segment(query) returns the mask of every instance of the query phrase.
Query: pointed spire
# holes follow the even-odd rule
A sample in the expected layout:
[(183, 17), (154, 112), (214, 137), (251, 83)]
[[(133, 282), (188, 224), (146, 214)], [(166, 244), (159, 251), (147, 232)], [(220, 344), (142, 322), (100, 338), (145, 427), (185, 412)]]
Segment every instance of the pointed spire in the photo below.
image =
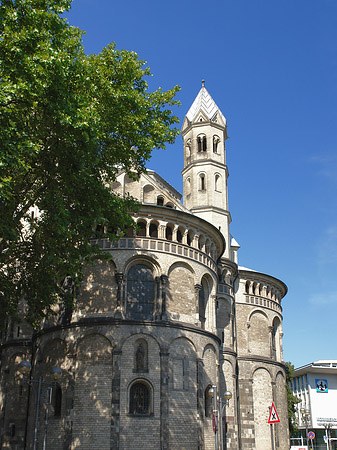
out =
[(213, 120), (217, 115), (221, 117), (226, 127), (226, 120), (222, 113), (205, 87), (205, 80), (202, 80), (202, 86), (198, 94), (188, 112), (186, 115), (187, 119), (191, 122), (193, 121), (200, 110), (204, 113), (209, 120)]

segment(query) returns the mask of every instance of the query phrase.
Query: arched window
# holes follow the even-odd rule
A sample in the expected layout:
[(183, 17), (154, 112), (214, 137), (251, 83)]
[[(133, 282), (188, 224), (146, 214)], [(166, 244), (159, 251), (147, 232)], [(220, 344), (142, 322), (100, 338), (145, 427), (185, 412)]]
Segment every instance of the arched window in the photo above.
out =
[(167, 240), (172, 240), (173, 229), (172, 228), (169, 224), (168, 226), (167, 224), (165, 232), (165, 236)]
[(206, 238), (202, 235), (199, 236), (198, 246), (199, 250), (201, 250), (202, 251), (204, 247), (205, 239)]
[(222, 190), (221, 185), (221, 176), (219, 174), (215, 174), (215, 190), (219, 192), (223, 191)]
[(189, 158), (190, 158), (191, 154), (191, 139), (188, 139), (187, 143), (186, 144), (186, 157)]
[(125, 234), (126, 237), (133, 237), (134, 235), (134, 228), (132, 227), (130, 227), (126, 229)]
[(147, 372), (148, 368), (148, 347), (147, 343), (145, 339), (138, 339), (135, 344), (135, 371), (138, 372)]
[(137, 381), (132, 385), (130, 389), (129, 404), (129, 413), (136, 415), (149, 415), (151, 412), (150, 404), (151, 402), (151, 394), (149, 386), (145, 382), (141, 381)]
[(178, 227), (177, 234), (177, 241), (180, 243), (182, 243), (183, 235), (183, 231), (179, 228)]
[(158, 236), (158, 225), (154, 223), (151, 223), (149, 229), (150, 237), (155, 238), (159, 237)]
[(157, 205), (159, 206), (163, 206), (164, 204), (164, 198), (162, 196), (158, 196), (157, 199)]
[(191, 180), (189, 176), (188, 178), (187, 176), (185, 185), (186, 189), (186, 195), (190, 195), (191, 191)]
[(211, 417), (213, 412), (213, 399), (210, 394), (210, 390), (212, 387), (213, 386), (208, 386), (205, 391), (204, 405), (205, 407), (205, 417)]
[(137, 320), (152, 320), (153, 316), (154, 298), (154, 283), (152, 271), (149, 267), (143, 264), (139, 264), (131, 267), (127, 275), (127, 298), (126, 311), (127, 317)]
[(199, 175), (199, 189), (203, 191), (206, 190), (205, 173), (204, 175), (203, 173)]
[(138, 221), (140, 222), (137, 222), (137, 236), (141, 236), (144, 237), (146, 236), (146, 223), (142, 221)]
[(187, 235), (187, 245), (191, 246), (192, 241), (193, 237), (193, 235), (191, 231), (189, 231)]
[(199, 303), (198, 307), (199, 311), (199, 318), (201, 326), (201, 328), (205, 329), (206, 313), (206, 303), (207, 295), (205, 283), (203, 282), (200, 290), (199, 291)]
[(207, 151), (207, 143), (206, 136), (203, 134), (202, 134), (197, 137), (198, 152), (203, 152)]
[(220, 141), (220, 140), (219, 136), (215, 135), (213, 137), (213, 152), (216, 153), (218, 152), (218, 145)]
[(51, 402), (54, 412), (54, 416), (56, 417), (60, 417), (61, 415), (62, 401), (62, 390), (59, 384), (55, 384), (57, 385), (52, 388), (52, 397)]
[(275, 318), (273, 321), (272, 332), (272, 357), (276, 360), (278, 360), (280, 355), (279, 354), (279, 336), (278, 329), (279, 331), (280, 322), (278, 318)]
[(248, 281), (246, 281), (245, 288), (245, 293), (248, 294), (249, 294), (249, 292), (250, 282)]

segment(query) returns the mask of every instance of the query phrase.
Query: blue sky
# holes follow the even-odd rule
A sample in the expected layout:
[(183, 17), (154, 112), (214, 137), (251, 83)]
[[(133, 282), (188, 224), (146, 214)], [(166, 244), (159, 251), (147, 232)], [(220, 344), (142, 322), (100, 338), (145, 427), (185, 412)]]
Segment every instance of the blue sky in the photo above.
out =
[[(70, 23), (86, 31), (84, 45), (87, 53), (97, 53), (110, 42), (116, 42), (117, 48), (135, 51), (150, 66), (153, 76), (148, 81), (151, 90), (161, 86), (164, 90), (180, 84), (181, 90), (178, 95), (181, 105), (175, 112), (182, 121), (205, 79), (207, 88), (227, 119), (229, 139), (227, 143), (227, 162), (229, 169), (229, 202), (232, 219), (231, 232), (240, 244), (239, 264), (281, 278), (288, 286), (289, 292), (283, 301), (284, 323), (284, 358), (297, 366), (321, 359), (336, 359), (337, 273), (337, 2), (333, 0), (238, 0), (190, 1), (130, 0), (126, 2), (110, 0), (75, 0), (68, 16)], [(182, 193), (183, 142), (180, 137), (164, 151), (155, 151), (149, 165)]]

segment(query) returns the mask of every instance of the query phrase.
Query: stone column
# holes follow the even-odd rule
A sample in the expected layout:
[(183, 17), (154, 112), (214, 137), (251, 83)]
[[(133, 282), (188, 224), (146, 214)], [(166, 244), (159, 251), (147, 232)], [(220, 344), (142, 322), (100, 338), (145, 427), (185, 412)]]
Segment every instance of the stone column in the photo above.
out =
[(160, 223), (160, 225), (158, 227), (158, 238), (163, 239), (165, 239), (166, 224)]

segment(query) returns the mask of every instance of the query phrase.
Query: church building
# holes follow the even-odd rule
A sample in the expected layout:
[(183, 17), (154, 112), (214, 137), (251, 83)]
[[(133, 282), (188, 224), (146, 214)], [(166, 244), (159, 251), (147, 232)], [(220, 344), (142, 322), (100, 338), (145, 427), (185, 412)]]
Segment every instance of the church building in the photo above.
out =
[[(227, 123), (223, 114), (206, 89), (204, 83), (185, 117), (181, 131), (184, 157), (183, 178), (183, 196), (154, 171), (148, 170), (136, 182), (122, 171), (111, 187), (120, 196), (130, 194), (142, 203), (134, 218), (137, 226), (113, 243), (107, 238), (92, 239), (111, 259), (96, 259), (87, 269), (72, 312), (62, 312), (45, 322), (39, 332), (32, 333), (28, 325), (12, 323), (2, 337), (0, 377), (0, 449), (17, 450), (289, 450), (286, 383), (282, 346), (282, 299), (287, 291), (286, 285), (275, 277), (237, 265), (239, 245), (230, 233), (231, 216), (228, 201), (228, 170), (226, 162)], [(272, 403), (280, 421), (270, 426), (268, 422)], [(61, 369), (58, 380), (54, 382), (51, 373)], [(26, 368), (25, 383), (18, 369)]]

